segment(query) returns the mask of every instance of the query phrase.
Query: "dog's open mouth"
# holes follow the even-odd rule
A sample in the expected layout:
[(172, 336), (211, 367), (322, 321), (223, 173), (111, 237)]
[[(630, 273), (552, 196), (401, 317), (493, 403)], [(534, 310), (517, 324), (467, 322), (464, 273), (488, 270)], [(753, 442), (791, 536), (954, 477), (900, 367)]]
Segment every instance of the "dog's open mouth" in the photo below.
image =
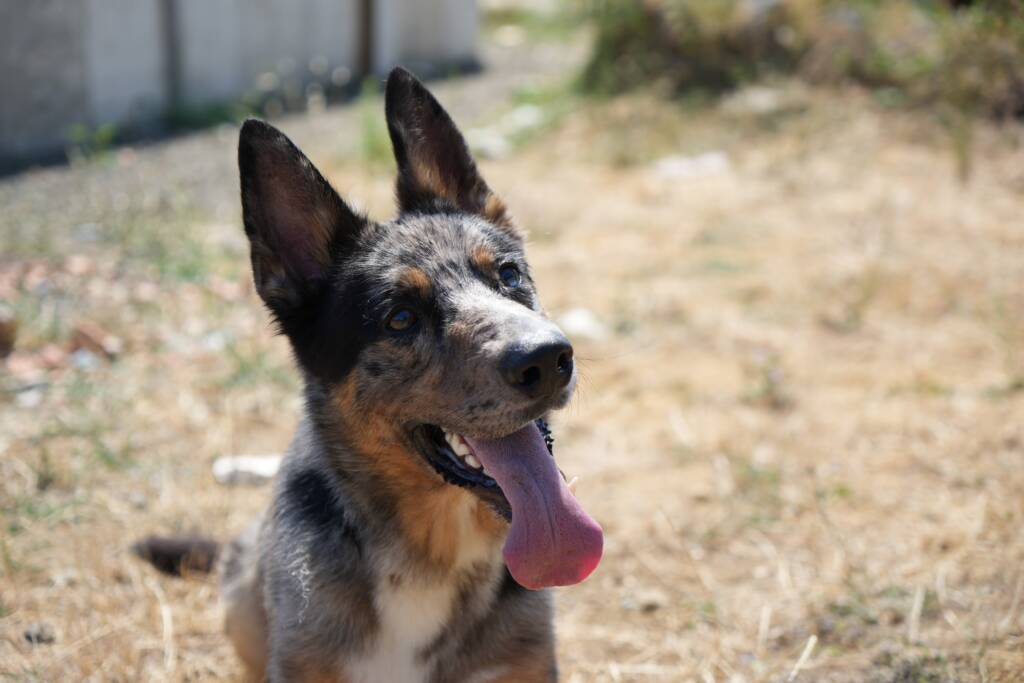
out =
[[(512, 520), (512, 509), (504, 493), (489, 471), (479, 460), (465, 439), (460, 435), (438, 426), (427, 424), (417, 429), (417, 439), (420, 450), (429, 464), (447, 483), (470, 489), (488, 504), (507, 521)], [(542, 419), (536, 419), (534, 423), (542, 435), (549, 454), (553, 455), (553, 438), (546, 422)]]
[(551, 434), (543, 420), (536, 420), (503, 437), (492, 439), (464, 437), (433, 425), (420, 426), (416, 431), (420, 449), (428, 462), (448, 483), (464, 487), (489, 504), (511, 523), (503, 552), (508, 569), (519, 584), (531, 589), (579, 583), (595, 569), (602, 555), (603, 535), (600, 526), (586, 514), (569, 488), (553, 457)]

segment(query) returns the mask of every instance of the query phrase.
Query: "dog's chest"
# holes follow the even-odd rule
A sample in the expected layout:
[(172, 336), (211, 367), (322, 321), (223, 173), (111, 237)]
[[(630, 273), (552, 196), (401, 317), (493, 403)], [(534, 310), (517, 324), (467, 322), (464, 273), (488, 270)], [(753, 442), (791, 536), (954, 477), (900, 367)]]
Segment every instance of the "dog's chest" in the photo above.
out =
[(447, 585), (388, 585), (379, 587), (375, 600), (379, 621), (379, 626), (373, 648), (363, 656), (355, 660), (350, 660), (345, 668), (352, 683), (375, 683), (381, 681), (392, 681), (396, 683), (419, 683), (426, 680), (430, 663), (423, 655), (427, 647), (440, 635), (451, 616), (456, 592), (454, 583)]
[(429, 653), (430, 647), (448, 627), (464, 615), (466, 581), (470, 572), (481, 567), (490, 567), (494, 570), (475, 575), (474, 582), (478, 600), (493, 592), (500, 567), (500, 544), (473, 529), (468, 523), (463, 528), (459, 555), (453, 572), (443, 580), (425, 580), (421, 578), (385, 579), (376, 588), (373, 601), (378, 617), (378, 627), (371, 647), (359, 657), (347, 660), (343, 667), (350, 683), (425, 683), (436, 661)]

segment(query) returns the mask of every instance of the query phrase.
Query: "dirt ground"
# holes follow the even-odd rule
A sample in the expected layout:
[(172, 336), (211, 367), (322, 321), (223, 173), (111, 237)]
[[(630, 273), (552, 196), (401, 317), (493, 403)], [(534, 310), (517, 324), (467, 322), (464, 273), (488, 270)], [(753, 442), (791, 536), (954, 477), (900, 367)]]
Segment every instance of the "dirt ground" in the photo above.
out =
[[(785, 82), (707, 106), (667, 104), (641, 94), (609, 102), (580, 102), (550, 85), (555, 70), (541, 60), (500, 85), (500, 72), (438, 86), (456, 119), (484, 131), (527, 102), (550, 119), (502, 158), (482, 161), (483, 171), (531, 233), (530, 257), (549, 311), (573, 330), (583, 378), (577, 400), (556, 420), (556, 453), (566, 474), (580, 476), (579, 497), (606, 529), (606, 557), (590, 581), (557, 593), (560, 662), (565, 682), (1024, 681), (1024, 156), (1024, 129), (981, 126), (974, 132), (972, 176), (961, 183), (947, 134), (924, 112), (896, 112), (858, 91), (807, 91)], [(127, 552), (132, 540), (143, 533), (199, 530), (226, 538), (264, 508), (268, 487), (221, 487), (209, 467), (222, 454), (282, 452), (298, 412), (297, 384), (284, 340), (273, 336), (249, 281), (232, 164), (235, 131), (222, 129), (147, 148), (119, 151), (80, 166), (29, 173), (0, 183), (0, 294), (22, 321), (17, 348), (0, 375), (0, 679), (24, 681), (232, 681), (239, 670), (221, 631), (214, 582), (158, 577)], [(391, 214), (391, 170), (358, 147), (374, 102), (281, 122), (346, 195), (380, 217)]]

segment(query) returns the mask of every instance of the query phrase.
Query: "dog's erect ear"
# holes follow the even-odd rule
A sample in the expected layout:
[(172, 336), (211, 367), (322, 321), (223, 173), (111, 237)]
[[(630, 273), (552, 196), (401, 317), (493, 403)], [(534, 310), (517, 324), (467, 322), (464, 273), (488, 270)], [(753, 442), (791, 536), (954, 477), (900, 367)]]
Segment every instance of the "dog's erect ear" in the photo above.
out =
[(489, 188), (479, 173), (464, 139), (447, 113), (433, 96), (412, 74), (401, 68), (395, 68), (389, 75), (386, 88), (386, 118), (398, 168), (397, 192), (400, 208), (404, 211), (427, 211), (452, 208), (480, 215), (501, 227), (514, 231), (512, 221), (504, 204)]
[(351, 210), (330, 185), (295, 145), (282, 133), (266, 122), (250, 119), (241, 128), (238, 152), (244, 225), (251, 247), (251, 257), (256, 290), (278, 318), (285, 318), (320, 288), (327, 278), (333, 261), (356, 237), (367, 224), (367, 219)]

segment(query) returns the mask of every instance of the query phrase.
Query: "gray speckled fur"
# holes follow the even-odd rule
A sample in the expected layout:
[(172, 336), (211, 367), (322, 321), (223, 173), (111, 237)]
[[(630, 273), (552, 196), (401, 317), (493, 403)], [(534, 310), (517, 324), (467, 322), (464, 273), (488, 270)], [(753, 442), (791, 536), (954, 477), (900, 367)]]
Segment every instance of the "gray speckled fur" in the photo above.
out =
[[(398, 445), (436, 478), (408, 435), (419, 424), (438, 424), (475, 437), (504, 435), (569, 400), (573, 386), (541, 405), (514, 392), (495, 369), (498, 352), (515, 344), (561, 333), (542, 313), (525, 261), (522, 242), (500, 205), (486, 203), (491, 195), (450, 120), (420, 84), (402, 71), (388, 81), (388, 120), (399, 163), (399, 218), (380, 225), (352, 212), (285, 137), (265, 124), (250, 121), (243, 129), (240, 150), (243, 204), (257, 288), (291, 343), (306, 384), (304, 414), (277, 480), (272, 504), (262, 521), (226, 547), (221, 563), (228, 632), (255, 680), (346, 680), (341, 663), (372, 651), (381, 625), (375, 599), (390, 581), (453, 581), (457, 588), (450, 613), (438, 634), (416, 654), (423, 666), (422, 683), (452, 683), (474, 680), (484, 671), (499, 672), (527, 661), (540, 661), (543, 680), (555, 681), (551, 600), (547, 591), (526, 591), (511, 579), (497, 550), (448, 576), (409, 547), (396, 524), (396, 501), (361, 451), (359, 432), (364, 417), (378, 415), (407, 439)], [(406, 338), (382, 333), (380, 323), (409, 293), (396, 289), (402, 272), (411, 266), (425, 274), (430, 283), (429, 303), (419, 302), (423, 329)], [(471, 258), (482, 247), (500, 262), (517, 263), (523, 274), (523, 287), (510, 294)], [(336, 395), (345, 383), (352, 387), (352, 415), (339, 414)]]
[[(229, 546), (222, 562), (222, 591), (228, 611), (229, 632), (254, 679), (270, 658), (267, 681), (296, 680), (290, 666), (316, 662), (342, 661), (347, 653), (359, 653), (373, 640), (377, 624), (372, 598), (376, 586), (391, 579), (378, 568), (405, 563), (411, 572), (419, 571), (414, 558), (402, 557), (401, 541), (374, 512), (359, 513), (359, 504), (346, 499), (339, 489), (337, 502), (338, 525), (328, 530), (310, 524), (287, 490), (287, 482), (300, 473), (315, 471), (332, 482), (332, 469), (323, 465), (329, 458), (307, 422), (302, 424), (279, 476), (273, 504), (260, 528), (251, 528)], [(503, 568), (476, 567), (461, 578), (461, 590), (451, 617), (440, 635), (421, 654), (432, 664), (430, 676), (423, 683), (454, 683), (466, 680), (473, 672), (526, 658), (547, 656), (546, 647), (553, 637), (549, 591), (527, 591), (516, 584)], [(258, 628), (231, 627), (232, 617), (250, 627), (253, 617), (264, 620)], [(267, 650), (250, 641), (266, 637)], [(261, 608), (253, 610), (254, 596)]]

